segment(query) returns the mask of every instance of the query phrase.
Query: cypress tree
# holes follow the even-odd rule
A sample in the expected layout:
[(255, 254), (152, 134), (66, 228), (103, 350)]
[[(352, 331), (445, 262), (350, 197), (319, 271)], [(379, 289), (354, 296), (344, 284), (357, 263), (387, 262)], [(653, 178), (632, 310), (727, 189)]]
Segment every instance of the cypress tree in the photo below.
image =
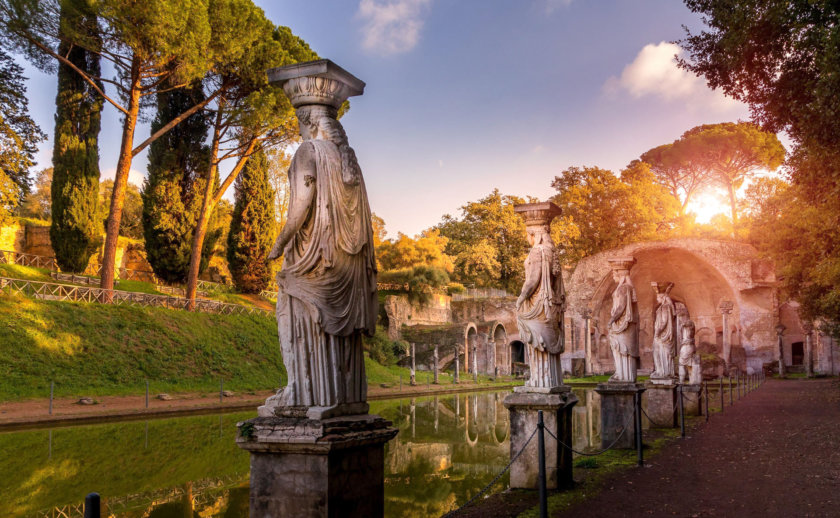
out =
[[(150, 145), (148, 171), (143, 191), (143, 228), (147, 258), (155, 273), (161, 279), (170, 283), (184, 283), (189, 270), (190, 254), (193, 235), (200, 211), (205, 181), (201, 175), (209, 166), (210, 149), (206, 144), (209, 126), (206, 116), (201, 112), (197, 112), (173, 128)], [(204, 99), (202, 84), (196, 83), (190, 87), (157, 94), (157, 112), (151, 128), (152, 133), (177, 116)], [(202, 270), (206, 267), (218, 236), (209, 234), (202, 251)]]
[(244, 293), (257, 293), (267, 287), (271, 277), (271, 271), (267, 259), (275, 237), (274, 192), (268, 180), (268, 163), (265, 153), (260, 150), (251, 157), (235, 184), (235, 204), (228, 236), (227, 255), (230, 271), (237, 289)]
[[(51, 187), (52, 219), (50, 230), (51, 241), (58, 265), (64, 271), (81, 272), (86, 268), (90, 258), (102, 242), (103, 225), (99, 217), (99, 158), (98, 139), (103, 101), (93, 87), (68, 65), (60, 63), (58, 67), (58, 88), (56, 100), (55, 132), (53, 156), (53, 179)], [(62, 40), (59, 46), (59, 53), (67, 56), (70, 61), (90, 77), (100, 76), (100, 64), (98, 55)], [(75, 8), (69, 3), (62, 3), (61, 26), (87, 27), (91, 40), (98, 40), (98, 26), (95, 16)]]

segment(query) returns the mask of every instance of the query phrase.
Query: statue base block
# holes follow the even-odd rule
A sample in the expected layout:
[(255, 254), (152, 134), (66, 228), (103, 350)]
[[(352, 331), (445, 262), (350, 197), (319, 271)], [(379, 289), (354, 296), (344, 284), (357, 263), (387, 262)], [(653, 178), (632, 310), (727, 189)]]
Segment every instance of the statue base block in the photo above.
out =
[[(545, 428), (556, 436), (559, 440), (568, 445), (572, 445), (572, 410), (578, 399), (568, 386), (563, 386), (551, 393), (546, 389), (530, 389), (526, 387), (518, 387), (516, 392), (507, 396), (504, 401), (504, 405), (510, 412), (510, 451), (512, 457), (522, 449), (538, 425), (538, 411), (542, 410)], [(573, 484), (572, 471), (572, 454), (546, 433), (545, 444), (546, 466), (546, 488), (551, 489), (569, 487)], [(535, 436), (510, 469), (510, 488), (538, 489), (538, 442)]]
[(684, 411), (686, 416), (698, 416), (702, 415), (702, 411), (703, 405), (701, 393), (702, 389), (702, 385), (698, 384), (683, 384), (682, 387)]
[(636, 394), (645, 391), (644, 385), (630, 382), (608, 382), (597, 385), (595, 391), (601, 396), (601, 447), (606, 448), (611, 446), (620, 449), (635, 449), (635, 427), (634, 423), (635, 409), (634, 399)]
[(384, 444), (395, 436), (399, 430), (391, 427), (391, 422), (374, 415), (356, 415), (321, 419), (310, 419), (306, 417), (260, 417), (239, 423), (238, 446), (251, 453), (250, 480), (250, 517), (255, 518), (290, 516), (312, 518), (347, 516), (352, 517), (382, 517), (384, 512)]
[(677, 399), (677, 385), (676, 380), (659, 380), (648, 382), (645, 386), (647, 391), (645, 404), (644, 408), (647, 415), (647, 420), (651, 428), (672, 428), (678, 426)]

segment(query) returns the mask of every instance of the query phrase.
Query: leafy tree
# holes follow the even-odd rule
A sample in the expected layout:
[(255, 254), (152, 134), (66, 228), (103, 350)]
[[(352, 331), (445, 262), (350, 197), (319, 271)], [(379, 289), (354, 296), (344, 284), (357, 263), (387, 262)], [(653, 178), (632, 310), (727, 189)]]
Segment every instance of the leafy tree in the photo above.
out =
[(0, 169), (0, 223), (5, 222), (16, 209), (19, 202), (19, 187), (4, 171)]
[[(142, 105), (148, 98), (160, 92), (187, 86), (211, 71), (242, 59), (251, 29), (248, 17), (239, 14), (253, 6), (249, 0), (214, 0), (204, 1), (158, 0), (143, 2), (128, 0), (104, 0), (88, 3), (77, 0), (0, 0), (0, 26), (7, 37), (5, 44), (24, 52), (34, 64), (47, 71), (53, 71), (57, 63), (69, 66), (95, 91), (123, 115), (123, 130), (107, 227), (102, 264), (101, 285), (107, 289), (113, 289), (116, 251), (128, 176), (133, 158), (155, 140), (215, 99), (217, 91), (163, 125), (141, 144), (134, 146), (134, 135)], [(62, 43), (94, 52), (117, 73), (112, 77), (96, 76), (79, 68), (61, 51)], [(93, 35), (86, 24), (61, 24), (61, 9), (76, 10), (75, 15), (87, 14), (98, 19), (101, 30)]]
[[(85, 270), (90, 259), (102, 242), (99, 208), (99, 152), (98, 139), (103, 101), (94, 87), (101, 89), (102, 82), (95, 79), (94, 84), (87, 83), (75, 70), (81, 70), (84, 75), (97, 78), (101, 75), (99, 55), (82, 47), (72, 45), (67, 39), (61, 39), (57, 50), (68, 62), (58, 64), (58, 87), (56, 99), (56, 119), (53, 155), (53, 178), (51, 190), (52, 215), (50, 237), (57, 263), (65, 271), (81, 272)], [(85, 9), (77, 10), (69, 5), (61, 9), (61, 30), (83, 29), (94, 44), (99, 40), (97, 20)]]
[[(431, 229), (414, 238), (399, 233), (397, 239), (382, 241), (376, 248), (377, 259), (380, 271), (395, 270), (410, 268), (417, 266), (429, 266), (439, 268), (450, 273), (453, 269), (452, 259), (444, 252), (448, 239), (440, 235), (439, 230)], [(385, 227), (380, 227), (383, 234)]]
[(372, 215), (372, 224), (374, 247), (376, 250), (386, 239), (387, 233), (386, 229), (386, 225), (384, 219), (374, 213)]
[[(680, 216), (684, 215), (687, 207), (694, 195), (709, 185), (710, 179), (707, 171), (699, 166), (691, 158), (681, 140), (658, 146), (647, 151), (640, 156), (640, 160), (649, 165), (650, 169), (654, 174), (657, 182), (667, 188), (673, 197), (680, 201)], [(629, 167), (634, 167), (632, 161)]]
[[(150, 145), (148, 171), (143, 190), (142, 228), (145, 239), (147, 259), (158, 277), (169, 283), (184, 283), (188, 275), (192, 240), (201, 207), (201, 194), (204, 190), (204, 173), (209, 166), (209, 147), (205, 143), (209, 130), (209, 124), (204, 114), (197, 111)], [(203, 86), (199, 80), (189, 87), (158, 93), (157, 98), (157, 112), (151, 127), (153, 133), (173, 118), (193, 106), (202, 102), (204, 98)], [(202, 265), (206, 267), (214, 242), (209, 242), (203, 250)]]
[(700, 170), (706, 171), (707, 176), (722, 187), (728, 194), (733, 225), (737, 225), (738, 221), (736, 192), (747, 178), (751, 178), (759, 170), (776, 170), (785, 159), (785, 150), (774, 133), (764, 131), (752, 123), (739, 122), (696, 126), (682, 135), (679, 146), (691, 162)]
[[(29, 170), (33, 164), (38, 143), (45, 139), (45, 135), (30, 117), (28, 113), (28, 103), (22, 68), (7, 54), (0, 48), (0, 171), (5, 177), (0, 181), (3, 185), (3, 194), (5, 211), (17, 205), (23, 196), (30, 191)], [(8, 183), (13, 182), (14, 187)]]
[(228, 236), (227, 255), (229, 268), (238, 291), (245, 293), (258, 293), (267, 287), (271, 279), (271, 269), (267, 259), (275, 237), (274, 194), (268, 178), (268, 165), (265, 153), (258, 151), (253, 155), (236, 181), (234, 208)]
[[(526, 202), (522, 198), (501, 194), (497, 188), (489, 195), (475, 202), (471, 202), (461, 207), (461, 218), (459, 219), (447, 214), (435, 228), (440, 231), (440, 235), (448, 239), (445, 251), (447, 255), (453, 256), (456, 266), (454, 277), (457, 282), (502, 288), (512, 292), (518, 291), (524, 278), (524, 262), (528, 247), (524, 223), (521, 217), (514, 212), (514, 205)], [(462, 268), (466, 264), (475, 264), (469, 271)], [(475, 254), (480, 252), (482, 256), (476, 263)]]
[(562, 215), (554, 220), (552, 227), (552, 237), (567, 261), (575, 262), (586, 256), (629, 243), (639, 241), (669, 237), (679, 212), (679, 202), (664, 187), (659, 184), (645, 163), (635, 162), (618, 177), (610, 171), (594, 167), (571, 167), (555, 178), (551, 185), (559, 192), (552, 199), (563, 211)]
[[(143, 200), (141, 190), (134, 184), (129, 182), (126, 187), (124, 207), (125, 220), (120, 227), (120, 235), (132, 239), (142, 240), (144, 236), (142, 220), (143, 216)], [(114, 181), (110, 179), (103, 181), (100, 185), (100, 225), (99, 229), (101, 234), (104, 227), (109, 209), (109, 205), (111, 201)]]
[(51, 188), (53, 176), (53, 168), (47, 168), (38, 172), (35, 182), (35, 190), (26, 195), (22, 204), (18, 207), (18, 212), (21, 216), (45, 220), (51, 219)]
[(447, 285), (450, 280), (449, 276), (445, 270), (439, 267), (423, 265), (418, 265), (411, 267), (386, 271), (379, 273), (379, 281), (383, 283), (388, 283), (399, 284), (408, 286), (408, 297), (410, 301), (423, 305), (428, 303), (431, 299), (434, 291), (439, 290)]
[(273, 148), (264, 151), (268, 162), (268, 174), (269, 182), (275, 194), (274, 213), (276, 221), (275, 236), (283, 229), (287, 215), (290, 196), (288, 173), (291, 162), (291, 155), (283, 149), (277, 148)]

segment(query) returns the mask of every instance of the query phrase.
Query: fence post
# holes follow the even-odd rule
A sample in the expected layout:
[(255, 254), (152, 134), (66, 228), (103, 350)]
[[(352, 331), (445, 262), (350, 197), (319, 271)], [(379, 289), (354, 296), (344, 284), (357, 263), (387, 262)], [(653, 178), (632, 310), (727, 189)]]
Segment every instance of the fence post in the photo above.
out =
[(705, 412), (706, 422), (708, 422), (710, 417), (709, 410), (709, 399), (708, 384), (707, 382), (703, 382), (703, 390), (705, 398)]
[(684, 401), (683, 400), (683, 386), (681, 383), (678, 387), (679, 399), (679, 409), (680, 421), (681, 437), (685, 437)]
[(52, 415), (53, 411), (54, 386), (54, 381), (50, 381), (50, 389), (49, 410), (49, 415)]
[(641, 392), (637, 390), (634, 396), (634, 421), (635, 439), (636, 445), (638, 466), (644, 466), (642, 434), (642, 420), (641, 415), (642, 411), (641, 404)]
[(540, 508), (540, 518), (548, 518), (547, 503), (545, 455), (544, 425), (543, 416), (543, 411), (539, 409), (538, 414), (537, 432), (538, 440), (538, 466), (539, 470), (538, 477)]
[(89, 494), (85, 497), (84, 512), (84, 518), (101, 518), (100, 501), (100, 495), (94, 492)]

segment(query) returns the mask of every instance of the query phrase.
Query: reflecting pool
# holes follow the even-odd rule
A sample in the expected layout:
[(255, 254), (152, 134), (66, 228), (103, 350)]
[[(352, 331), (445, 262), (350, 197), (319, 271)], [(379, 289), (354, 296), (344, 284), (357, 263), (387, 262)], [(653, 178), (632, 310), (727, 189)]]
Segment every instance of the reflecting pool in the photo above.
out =
[[(85, 494), (96, 490), (103, 498), (103, 516), (122, 518), (198, 517), (241, 518), (248, 517), (248, 454), (235, 446), (235, 423), (255, 416), (253, 412), (247, 412), (4, 433), (0, 437), (0, 516), (83, 517), (82, 503)], [(371, 402), (371, 411), (390, 419), (401, 431), (386, 447), (385, 472), (386, 517), (435, 517), (461, 505), (488, 484), (509, 461), (509, 417), (502, 403), (507, 391), (444, 395), (420, 398)], [(597, 394), (590, 390), (576, 390), (580, 402), (574, 410), (574, 447), (580, 449), (600, 444)], [(507, 488), (507, 474), (494, 486), (492, 493)]]

